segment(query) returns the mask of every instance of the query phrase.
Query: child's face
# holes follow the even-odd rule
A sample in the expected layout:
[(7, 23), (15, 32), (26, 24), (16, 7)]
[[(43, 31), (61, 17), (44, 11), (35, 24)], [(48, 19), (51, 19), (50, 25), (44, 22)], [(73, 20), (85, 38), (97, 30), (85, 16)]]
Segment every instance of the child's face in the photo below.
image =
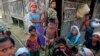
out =
[(55, 27), (55, 24), (53, 23), (48, 23), (48, 27)]
[(73, 28), (72, 30), (72, 34), (75, 35), (77, 35), (78, 32), (76, 28)]
[(89, 20), (89, 18), (91, 17), (87, 16), (86, 15), (85, 20)]
[(92, 39), (95, 41), (99, 41), (99, 36), (97, 35), (93, 35)]
[(15, 49), (13, 44), (12, 44), (10, 40), (8, 40), (2, 43), (0, 43), (0, 56), (14, 56), (15, 52)]
[(56, 2), (52, 2), (50, 6), (53, 8), (56, 8)]
[(32, 12), (36, 12), (37, 8), (36, 6), (31, 6), (31, 10)]
[(31, 31), (30, 32), (31, 35), (35, 35), (36, 34), (36, 30), (34, 29)]
[(65, 45), (61, 43), (59, 45), (60, 49), (64, 49), (65, 47)]

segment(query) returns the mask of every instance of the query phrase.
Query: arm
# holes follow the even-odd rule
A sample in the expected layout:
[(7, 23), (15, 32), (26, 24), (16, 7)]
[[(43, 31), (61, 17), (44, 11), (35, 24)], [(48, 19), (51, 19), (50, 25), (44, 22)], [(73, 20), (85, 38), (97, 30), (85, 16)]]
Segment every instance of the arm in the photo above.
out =
[(70, 56), (67, 54), (66, 53), (62, 48), (61, 50), (65, 56)]
[(55, 32), (56, 36), (57, 38), (58, 36), (58, 32), (56, 28), (56, 34)]
[(44, 9), (42, 9), (40, 13), (41, 15), (42, 25), (44, 23), (45, 13)]
[(35, 20), (29, 20), (33, 23), (42, 23), (42, 21), (40, 19), (39, 21)]
[(27, 40), (26, 44), (26, 48), (28, 48), (28, 50), (32, 50), (30, 47), (29, 40)]
[(38, 15), (39, 17), (40, 15), (40, 20), (35, 20), (35, 18), (33, 18), (31, 14), (29, 14), (29, 18), (32, 23), (42, 23), (41, 16), (39, 12)]

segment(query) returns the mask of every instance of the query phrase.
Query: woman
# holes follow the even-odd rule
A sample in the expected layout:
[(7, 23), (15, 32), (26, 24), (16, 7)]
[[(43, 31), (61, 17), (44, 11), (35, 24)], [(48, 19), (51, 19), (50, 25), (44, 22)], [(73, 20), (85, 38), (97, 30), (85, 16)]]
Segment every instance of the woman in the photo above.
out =
[(66, 36), (69, 46), (72, 47), (77, 46), (80, 42), (80, 32), (78, 27), (74, 25), (71, 27), (71, 33), (70, 33)]

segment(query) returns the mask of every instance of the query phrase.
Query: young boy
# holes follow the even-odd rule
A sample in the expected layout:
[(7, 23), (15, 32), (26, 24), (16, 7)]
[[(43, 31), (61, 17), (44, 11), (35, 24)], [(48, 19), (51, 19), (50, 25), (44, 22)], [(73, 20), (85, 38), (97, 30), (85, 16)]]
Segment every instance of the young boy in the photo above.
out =
[[(51, 18), (52, 19), (49, 19), (47, 28), (45, 30), (45, 34), (46, 44), (48, 49), (52, 49), (54, 45), (56, 37), (57, 38), (58, 37), (57, 30), (55, 22), (55, 20)], [(52, 51), (51, 50), (51, 52), (52, 52)], [(49, 53), (50, 55), (50, 52)]]
[(90, 41), (86, 41), (84, 44), (86, 47), (94, 51), (94, 54), (100, 50), (100, 44), (99, 40), (100, 34), (99, 32), (95, 32), (94, 34), (93, 32), (92, 39)]
[(30, 26), (29, 29), (30, 36), (29, 37), (27, 41), (26, 46), (29, 50), (30, 52), (30, 56), (40, 56), (40, 54), (39, 50), (41, 45), (40, 44), (39, 36), (37, 35), (36, 28), (34, 26)]
[(53, 52), (53, 56), (74, 56), (72, 54), (72, 50), (71, 52), (70, 48), (68, 48), (66, 41), (64, 38), (59, 38), (61, 39), (58, 39), (57, 45), (59, 46), (55, 48)]
[(3, 37), (5, 36), (0, 36), (0, 56), (15, 56), (15, 43), (13, 39), (9, 37), (10, 38)]
[(94, 28), (91, 26), (91, 22), (90, 15), (88, 14), (85, 15), (85, 20), (82, 25), (81, 28), (84, 26), (85, 26), (85, 40), (88, 41), (91, 39), (93, 32)]

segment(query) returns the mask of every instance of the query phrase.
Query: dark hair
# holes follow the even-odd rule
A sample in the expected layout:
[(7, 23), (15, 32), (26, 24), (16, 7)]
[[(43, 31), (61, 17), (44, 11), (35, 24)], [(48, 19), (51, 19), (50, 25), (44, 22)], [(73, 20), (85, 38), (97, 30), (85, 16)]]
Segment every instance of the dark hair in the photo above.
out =
[(78, 52), (78, 47), (77, 49), (74, 45), (71, 49), (73, 53), (77, 54)]
[(33, 30), (33, 29), (36, 30), (36, 29), (32, 24), (29, 28), (29, 32)]
[(11, 31), (6, 31), (6, 35), (9, 36), (11, 35)]
[(60, 38), (56, 41), (58, 45), (59, 44), (61, 43), (65, 45), (66, 45), (66, 40), (64, 38)]
[(91, 17), (91, 15), (89, 14), (85, 14), (85, 17), (87, 17), (87, 16)]
[(53, 1), (50, 1), (49, 6), (50, 8), (50, 6), (53, 2), (57, 2), (55, 0), (51, 0)]
[(8, 37), (0, 36), (0, 43), (2, 43), (8, 40), (12, 42), (11, 43), (15, 46), (15, 41), (10, 37)]
[(3, 35), (4, 35), (4, 31), (2, 30), (0, 30), (0, 31), (2, 34)]
[(50, 18), (48, 21), (48, 23), (54, 23), (55, 25), (55, 19), (54, 18)]

